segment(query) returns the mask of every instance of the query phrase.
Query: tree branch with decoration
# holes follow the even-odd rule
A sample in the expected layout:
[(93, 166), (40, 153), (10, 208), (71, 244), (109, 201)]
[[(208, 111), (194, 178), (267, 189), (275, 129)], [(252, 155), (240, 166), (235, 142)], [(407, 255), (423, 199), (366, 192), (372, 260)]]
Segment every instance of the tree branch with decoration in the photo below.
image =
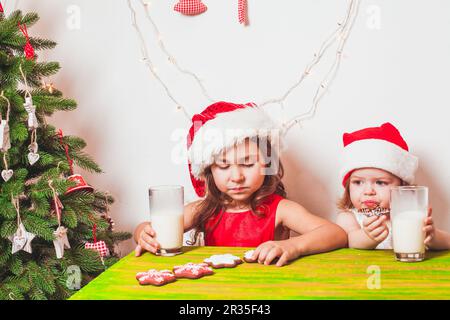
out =
[(22, 14), (19, 9), (7, 16), (1, 6), (0, 20), (0, 171), (0, 299), (66, 299), (79, 288), (68, 285), (71, 267), (76, 266), (81, 271), (80, 288), (120, 259), (115, 246), (118, 242), (131, 238), (131, 233), (114, 231), (114, 223), (109, 213), (109, 209), (114, 200), (108, 192), (97, 190), (85, 182), (82, 176), (74, 172), (74, 165), (93, 173), (102, 173), (101, 169), (89, 155), (83, 151), (87, 143), (77, 136), (64, 136), (62, 132), (46, 122), (46, 118), (58, 111), (74, 111), (77, 106), (76, 101), (63, 97), (62, 93), (51, 84), (45, 83), (45, 78), (56, 74), (61, 66), (56, 62), (40, 62), (36, 53), (40, 50), (55, 48), (56, 42), (32, 36), (29, 29), (40, 19), (37, 13)]

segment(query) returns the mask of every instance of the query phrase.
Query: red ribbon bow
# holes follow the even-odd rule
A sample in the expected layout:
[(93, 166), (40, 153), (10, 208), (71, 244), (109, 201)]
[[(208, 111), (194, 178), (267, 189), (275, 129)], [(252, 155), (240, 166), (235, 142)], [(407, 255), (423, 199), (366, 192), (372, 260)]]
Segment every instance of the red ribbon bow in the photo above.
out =
[(19, 28), (22, 32), (26, 38), (26, 44), (24, 48), (24, 52), (26, 57), (26, 59), (31, 60), (34, 58), (34, 49), (31, 44), (30, 41), (28, 34), (26, 25), (25, 24), (21, 25), (20, 22), (18, 24)]
[(96, 234), (97, 226), (98, 225), (94, 224), (93, 229), (93, 237), (94, 243), (97, 243), (97, 239)]
[(69, 164), (70, 168), (71, 175), (73, 175), (73, 160), (70, 158), (68, 150), (68, 146), (63, 141), (63, 133), (61, 129), (59, 129), (58, 135), (60, 139), (60, 144), (64, 147), (66, 155), (67, 160)]

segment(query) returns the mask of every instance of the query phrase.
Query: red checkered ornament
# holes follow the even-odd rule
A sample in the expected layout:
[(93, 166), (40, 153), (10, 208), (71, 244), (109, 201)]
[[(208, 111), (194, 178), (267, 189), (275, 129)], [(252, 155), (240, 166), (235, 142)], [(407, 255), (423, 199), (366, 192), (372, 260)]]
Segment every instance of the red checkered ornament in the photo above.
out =
[(98, 242), (91, 243), (87, 242), (86, 244), (85, 242), (85, 249), (89, 249), (97, 251), (100, 255), (101, 257), (105, 257), (109, 255), (109, 251), (105, 242), (103, 241), (96, 241)]
[(174, 10), (184, 15), (198, 15), (206, 11), (207, 10), (207, 6), (200, 1), (202, 0), (181, 0), (174, 6)]

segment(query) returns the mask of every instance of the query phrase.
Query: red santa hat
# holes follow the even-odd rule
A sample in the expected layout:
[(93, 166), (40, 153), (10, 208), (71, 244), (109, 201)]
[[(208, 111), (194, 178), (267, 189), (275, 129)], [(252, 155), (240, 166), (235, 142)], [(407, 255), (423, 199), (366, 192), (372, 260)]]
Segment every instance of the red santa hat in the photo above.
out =
[(410, 153), (407, 144), (396, 127), (390, 123), (386, 123), (378, 127), (372, 127), (359, 130), (352, 133), (345, 133), (343, 136), (344, 150), (340, 175), (344, 186), (354, 170), (361, 168), (378, 168), (390, 172), (404, 181), (410, 184), (414, 183), (415, 174), (418, 167), (418, 158)]
[(202, 178), (205, 168), (214, 163), (216, 157), (225, 149), (241, 142), (248, 138), (270, 138), (271, 136), (278, 127), (264, 111), (253, 103), (241, 104), (237, 104), (220, 101), (209, 106), (199, 114), (194, 115), (192, 119), (192, 125), (187, 136), (188, 162), (191, 180), (197, 195), (201, 197), (205, 196), (205, 183)]

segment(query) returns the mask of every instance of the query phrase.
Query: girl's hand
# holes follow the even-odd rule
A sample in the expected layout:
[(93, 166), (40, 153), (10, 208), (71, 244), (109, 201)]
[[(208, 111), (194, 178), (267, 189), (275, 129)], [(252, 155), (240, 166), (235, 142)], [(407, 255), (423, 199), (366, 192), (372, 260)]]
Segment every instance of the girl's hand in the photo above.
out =
[(269, 265), (277, 258), (279, 258), (276, 264), (277, 267), (280, 267), (288, 263), (289, 261), (298, 257), (297, 249), (289, 240), (275, 241), (270, 241), (263, 243), (256, 248), (252, 256), (251, 260), (257, 261), (262, 264)]
[(380, 216), (382, 217), (374, 216), (370, 217), (363, 220), (363, 229), (367, 236), (374, 241), (378, 243), (380, 243), (386, 239), (389, 234), (389, 230), (385, 222), (386, 222), (387, 218), (385, 215)]
[(156, 254), (159, 247), (160, 249), (160, 244), (155, 240), (155, 236), (156, 234), (154, 230), (151, 226), (151, 223), (149, 222), (140, 233), (139, 236), (138, 240), (138, 244), (135, 249), (135, 255), (136, 257), (140, 256), (143, 252), (147, 251)]
[(432, 209), (433, 208), (429, 207), (427, 216), (424, 220), (424, 225), (423, 230), (425, 233), (425, 238), (424, 243), (426, 247), (429, 247), (433, 240), (435, 235), (435, 230), (434, 223), (432, 217)]

